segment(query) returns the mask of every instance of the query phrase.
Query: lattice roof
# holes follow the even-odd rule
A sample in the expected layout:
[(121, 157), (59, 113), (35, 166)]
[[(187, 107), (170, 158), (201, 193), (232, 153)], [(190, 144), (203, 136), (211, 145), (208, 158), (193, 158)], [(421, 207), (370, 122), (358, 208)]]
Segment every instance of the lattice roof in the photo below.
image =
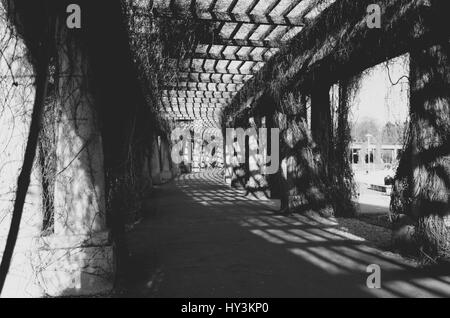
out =
[(174, 120), (200, 122), (205, 126), (219, 126), (219, 117), (221, 109), (229, 103), (233, 97), (242, 87), (273, 55), (277, 53), (282, 45), (291, 39), (301, 31), (303, 27), (323, 10), (323, 0), (155, 0), (153, 11), (157, 17), (167, 19), (193, 18), (212, 25), (214, 29), (214, 37), (205, 37), (185, 59), (179, 62), (179, 77), (177, 83), (167, 83), (162, 89), (160, 97), (163, 111)]

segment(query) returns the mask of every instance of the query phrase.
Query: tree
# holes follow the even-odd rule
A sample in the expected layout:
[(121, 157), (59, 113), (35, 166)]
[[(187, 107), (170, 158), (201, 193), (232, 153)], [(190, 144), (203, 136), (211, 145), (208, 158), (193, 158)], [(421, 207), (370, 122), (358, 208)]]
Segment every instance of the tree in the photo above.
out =
[(383, 128), (381, 133), (381, 137), (382, 143), (389, 144), (403, 144), (404, 124), (397, 123), (387, 122)]
[(363, 142), (367, 141), (367, 139), (366, 135), (369, 134), (373, 136), (371, 140), (371, 142), (375, 142), (379, 135), (380, 129), (379, 131), (379, 126), (375, 120), (371, 118), (365, 117), (360, 121), (356, 122), (353, 126), (352, 131), (352, 139), (356, 141), (357, 142)]

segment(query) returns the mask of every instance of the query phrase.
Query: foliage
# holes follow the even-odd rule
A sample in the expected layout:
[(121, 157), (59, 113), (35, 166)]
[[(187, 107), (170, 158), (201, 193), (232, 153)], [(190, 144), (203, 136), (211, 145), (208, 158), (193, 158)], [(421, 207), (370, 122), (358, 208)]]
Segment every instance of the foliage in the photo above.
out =
[(364, 118), (355, 123), (352, 127), (352, 139), (357, 142), (367, 142), (367, 136), (369, 133), (372, 137), (371, 136), (371, 141), (372, 143), (376, 142), (379, 138), (380, 130), (379, 126), (376, 121), (371, 118)]
[[(152, 102), (154, 123), (159, 131), (165, 134), (170, 134), (173, 124), (166, 119), (159, 110), (162, 109), (159, 97), (166, 84), (176, 85), (180, 80), (180, 66), (188, 60), (189, 56), (195, 49), (201, 37), (212, 32), (213, 27), (198, 20), (182, 17), (173, 19), (155, 16), (152, 9), (153, 1), (146, 1), (126, 0), (126, 9), (131, 46), (135, 61), (138, 67), (142, 88)], [(176, 6), (172, 10), (181, 9)]]
[(405, 126), (401, 124), (395, 124), (391, 122), (388, 122), (383, 128), (381, 134), (382, 143), (391, 144), (403, 144), (403, 140), (405, 128)]

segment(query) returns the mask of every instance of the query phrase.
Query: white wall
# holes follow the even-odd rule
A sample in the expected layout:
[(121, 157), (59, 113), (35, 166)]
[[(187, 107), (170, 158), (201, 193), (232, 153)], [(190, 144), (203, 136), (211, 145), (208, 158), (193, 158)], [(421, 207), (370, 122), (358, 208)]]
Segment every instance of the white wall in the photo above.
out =
[[(12, 38), (6, 26), (2, 9), (0, 8), (0, 65), (0, 253), (2, 255), (10, 225), (17, 180), (22, 164), (24, 151), (28, 134), (34, 95), (33, 79), (31, 75), (31, 69), (23, 55), (24, 51), (22, 43), (16, 39)], [(31, 184), (26, 201), (16, 249), (10, 271), (2, 296), (39, 296), (41, 291), (34, 283), (31, 264), (31, 252), (35, 237), (40, 233), (42, 223), (41, 190), (38, 169), (35, 168), (32, 175)]]

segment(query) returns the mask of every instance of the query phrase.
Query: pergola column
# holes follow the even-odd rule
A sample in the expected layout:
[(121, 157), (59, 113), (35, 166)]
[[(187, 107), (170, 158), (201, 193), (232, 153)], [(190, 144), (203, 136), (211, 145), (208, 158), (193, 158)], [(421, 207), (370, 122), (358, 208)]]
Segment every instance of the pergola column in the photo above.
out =
[[(337, 115), (337, 130), (334, 136), (335, 139), (333, 143), (336, 147), (332, 149), (331, 168), (331, 175), (332, 185), (334, 188), (332, 200), (333, 200), (334, 211), (336, 216), (354, 216), (356, 212), (355, 206), (352, 201), (355, 190), (353, 178), (353, 172), (350, 157), (352, 153), (350, 146), (352, 142), (349, 120), (350, 106), (348, 102), (349, 90), (349, 79), (342, 79), (339, 83), (339, 97)], [(377, 155), (381, 163), (381, 145), (378, 145)]]
[(238, 139), (233, 131), (235, 131), (234, 128), (227, 127), (226, 133), (225, 134), (226, 138), (225, 147), (225, 167), (226, 165), (225, 178), (227, 182), (229, 182), (230, 186), (237, 189), (245, 189), (246, 181), (246, 174), (245, 163), (240, 163), (245, 161), (244, 152), (241, 147), (246, 145), (239, 145)]
[(232, 142), (230, 142), (229, 138), (233, 137), (231, 136), (227, 133), (227, 131), (225, 127), (222, 133), (224, 137), (223, 147), (224, 167), (224, 180), (226, 184), (231, 186), (232, 182), (233, 172), (233, 160), (234, 154)]
[[(439, 255), (445, 248), (449, 249), (450, 203), (450, 115), (450, 43), (446, 41), (426, 49), (411, 52), (410, 75), (411, 92), (410, 97), (410, 111), (411, 121), (409, 141), (410, 152), (404, 154), (410, 156), (410, 172), (409, 179), (411, 183), (411, 201), (410, 214), (418, 223), (419, 230), (423, 233), (427, 233), (428, 237), (423, 237), (425, 248), (430, 249), (436, 249), (436, 251), (427, 251)], [(439, 244), (432, 241), (431, 237), (438, 240), (445, 240)], [(445, 235), (446, 232), (447, 237), (435, 237), (433, 236)], [(447, 227), (447, 231), (442, 230)]]
[(329, 161), (331, 152), (330, 150), (330, 146), (332, 139), (332, 132), (331, 109), (329, 90), (330, 90), (330, 86), (325, 84), (317, 83), (317, 86), (314, 87), (311, 94), (311, 132), (313, 140), (315, 144), (316, 153), (317, 157), (316, 158), (320, 168), (321, 173), (328, 178), (330, 161)]
[(161, 161), (162, 167), (161, 178), (162, 182), (164, 182), (171, 179), (172, 177), (171, 164), (170, 160), (171, 160), (169, 143), (168, 142), (166, 138), (161, 138)]
[(113, 262), (113, 250), (109, 237), (109, 232), (106, 225), (105, 186), (104, 161), (102, 140), (89, 72), (89, 61), (83, 49), (67, 38), (67, 34), (63, 32), (59, 49), (60, 74), (67, 74), (60, 78), (56, 103), (60, 111), (56, 119), (56, 170), (54, 200), (54, 234), (41, 238), (41, 247), (37, 261), (39, 266), (38, 279), (45, 281), (44, 287), (49, 295), (72, 295), (80, 293), (87, 294), (104, 292), (112, 288)]
[[(266, 176), (263, 174), (265, 170), (262, 162), (261, 161), (263, 153), (262, 144), (260, 138), (260, 128), (265, 128), (265, 122), (263, 127), (262, 118), (250, 117), (249, 122), (250, 126), (249, 131), (251, 132), (248, 136), (248, 145), (246, 145), (246, 160), (248, 168), (248, 178), (246, 185), (247, 196), (250, 198), (259, 199), (267, 199), (271, 197), (270, 193), (269, 184)], [(270, 131), (266, 135), (268, 140), (270, 137)]]
[(152, 138), (151, 155), (150, 166), (152, 182), (156, 185), (161, 184), (161, 175), (160, 150), (160, 146), (158, 143), (158, 136), (154, 135)]
[(313, 150), (313, 165), (310, 171), (314, 186), (317, 189), (311, 193), (309, 200), (313, 208), (324, 214), (333, 214), (333, 208), (332, 208), (328, 191), (332, 181), (330, 173), (332, 150), (332, 130), (333, 124), (331, 118), (330, 85), (317, 81), (313, 86), (311, 93), (311, 134), (313, 142), (312, 148)]
[(196, 128), (198, 127), (194, 128), (194, 135), (192, 155), (192, 171), (195, 172), (199, 172), (201, 169), (202, 153), (202, 149), (203, 141), (202, 137), (204, 129), (202, 128)]
[(144, 178), (146, 192), (150, 192), (153, 184), (151, 176), (150, 167), (150, 163), (149, 154), (148, 152), (144, 152), (142, 159), (142, 174), (143, 180)]
[(301, 182), (299, 173), (300, 171), (299, 167), (302, 161), (301, 159), (308, 141), (306, 115), (306, 95), (295, 92), (290, 94), (289, 105), (284, 103), (285, 114), (278, 114), (278, 121), (280, 129), (281, 149), (281, 158), (280, 162), (281, 176), (280, 180), (281, 186), (280, 196), (281, 202), (281, 209), (283, 213), (291, 212), (305, 204), (304, 194), (303, 196), (304, 189), (298, 188), (298, 183)]

